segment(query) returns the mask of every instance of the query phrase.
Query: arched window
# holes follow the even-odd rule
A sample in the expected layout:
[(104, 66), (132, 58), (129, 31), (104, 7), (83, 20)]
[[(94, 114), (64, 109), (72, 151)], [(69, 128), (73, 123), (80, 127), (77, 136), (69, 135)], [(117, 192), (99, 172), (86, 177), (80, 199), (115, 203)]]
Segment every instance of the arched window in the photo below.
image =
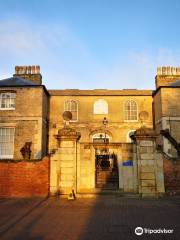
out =
[(107, 133), (101, 132), (103, 133), (97, 133), (92, 136), (92, 139), (94, 143), (106, 143), (104, 142), (108, 143), (110, 139), (109, 135)]
[(126, 142), (129, 143), (133, 142), (131, 138), (130, 139), (131, 134), (132, 136), (133, 134), (135, 131), (136, 130), (131, 130), (129, 131), (128, 132), (126, 138)]
[(94, 107), (94, 114), (108, 114), (108, 104), (104, 99), (100, 99), (96, 101), (95, 100)]
[(129, 100), (125, 102), (124, 109), (124, 120), (127, 121), (137, 121), (138, 119), (138, 114), (137, 103), (133, 100)]
[(68, 111), (70, 111), (72, 114), (72, 120), (70, 121), (77, 121), (78, 119), (78, 105), (77, 101), (73, 100), (66, 100), (65, 103), (65, 109), (63, 110)]

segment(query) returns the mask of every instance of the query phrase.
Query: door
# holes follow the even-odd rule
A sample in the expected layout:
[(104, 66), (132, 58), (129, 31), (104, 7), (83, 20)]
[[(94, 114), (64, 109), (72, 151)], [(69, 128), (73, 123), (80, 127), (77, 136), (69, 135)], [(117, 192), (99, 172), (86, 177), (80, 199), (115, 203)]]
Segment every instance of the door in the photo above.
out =
[(96, 153), (95, 157), (96, 171), (96, 188), (109, 189), (118, 189), (119, 177), (118, 175), (117, 158), (115, 154), (108, 154), (110, 153), (100, 151), (100, 153)]

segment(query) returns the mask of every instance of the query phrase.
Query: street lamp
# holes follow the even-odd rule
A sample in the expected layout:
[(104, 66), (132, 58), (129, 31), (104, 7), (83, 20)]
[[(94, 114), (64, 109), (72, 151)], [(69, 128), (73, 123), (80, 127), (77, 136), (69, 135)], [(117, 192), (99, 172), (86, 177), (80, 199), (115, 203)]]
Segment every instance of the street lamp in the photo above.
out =
[(104, 116), (103, 123), (105, 130), (105, 144), (106, 142), (106, 129), (108, 122), (107, 118), (105, 117)]

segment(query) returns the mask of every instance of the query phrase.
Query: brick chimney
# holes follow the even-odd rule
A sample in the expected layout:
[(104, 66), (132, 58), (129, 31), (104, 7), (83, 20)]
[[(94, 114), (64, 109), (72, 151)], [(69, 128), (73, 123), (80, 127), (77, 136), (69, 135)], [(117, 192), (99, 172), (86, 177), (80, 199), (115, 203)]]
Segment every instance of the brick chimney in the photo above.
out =
[(166, 67), (162, 66), (164, 67), (158, 67), (157, 70), (157, 74), (155, 78), (156, 82), (156, 88), (158, 88), (160, 86), (166, 86), (177, 81), (178, 80), (180, 80), (180, 67), (172, 67), (168, 66)]
[(40, 73), (40, 66), (15, 66), (15, 75), (14, 73), (13, 77), (19, 77), (25, 79), (26, 79), (40, 85), (42, 84), (42, 75)]

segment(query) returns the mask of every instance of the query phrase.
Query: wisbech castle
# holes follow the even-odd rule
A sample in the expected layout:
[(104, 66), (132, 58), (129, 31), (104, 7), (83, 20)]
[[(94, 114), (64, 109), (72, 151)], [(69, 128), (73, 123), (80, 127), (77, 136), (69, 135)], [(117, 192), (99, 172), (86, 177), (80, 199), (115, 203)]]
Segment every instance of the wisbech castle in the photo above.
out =
[(47, 90), (43, 82), (39, 66), (16, 66), (13, 76), (0, 81), (0, 196), (38, 196), (62, 194), (74, 194), (78, 196), (88, 196), (101, 193), (136, 194), (143, 197), (150, 196), (158, 197), (167, 194), (180, 194), (180, 68), (170, 67), (158, 67), (155, 79), (156, 89), (150, 90), (125, 89), (121, 90), (96, 89), (92, 90), (67, 89)]

